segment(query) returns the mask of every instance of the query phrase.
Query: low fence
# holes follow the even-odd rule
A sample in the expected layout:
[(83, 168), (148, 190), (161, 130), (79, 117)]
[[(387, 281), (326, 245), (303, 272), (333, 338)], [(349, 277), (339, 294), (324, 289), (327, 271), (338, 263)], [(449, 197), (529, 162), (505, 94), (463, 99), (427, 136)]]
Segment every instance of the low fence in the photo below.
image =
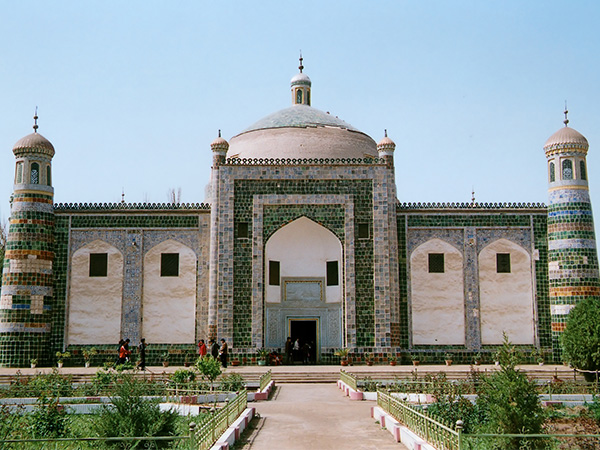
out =
[(419, 411), (407, 404), (395, 398), (389, 393), (377, 390), (377, 404), (390, 415), (403, 424), (424, 440), (439, 449), (452, 450), (460, 450), (459, 441), (459, 433), (452, 429), (452, 424), (444, 424), (439, 419), (435, 419), (423, 411)]
[(262, 391), (267, 387), (272, 380), (272, 373), (270, 369), (269, 371), (262, 375), (259, 380), (259, 390)]
[(227, 401), (225, 406), (217, 410), (212, 410), (210, 416), (204, 418), (197, 426), (195, 433), (195, 438), (197, 445), (197, 449), (202, 450), (209, 449), (217, 440), (224, 431), (240, 416), (247, 406), (247, 394), (245, 390), (241, 390), (232, 401)]
[(340, 371), (340, 380), (350, 387), (355, 390), (358, 390), (358, 378), (352, 374), (349, 373), (342, 369)]

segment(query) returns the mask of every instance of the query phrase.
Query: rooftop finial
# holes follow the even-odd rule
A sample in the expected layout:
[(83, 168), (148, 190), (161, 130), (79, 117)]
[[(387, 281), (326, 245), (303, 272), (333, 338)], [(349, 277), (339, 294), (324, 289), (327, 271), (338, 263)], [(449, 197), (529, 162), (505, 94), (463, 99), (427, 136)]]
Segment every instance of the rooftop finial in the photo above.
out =
[(37, 126), (38, 114), (38, 108), (36, 105), (34, 116), (34, 124), (33, 128), (35, 133), (37, 133), (38, 125)]
[(474, 187), (472, 187), (472, 199), (471, 199), (473, 206), (476, 202)]
[(299, 68), (301, 74), (304, 67), (303, 64), (303, 59), (301, 49), (300, 51), (300, 57), (299, 59), (300, 63)]
[(564, 109), (565, 120), (562, 122), (565, 124), (565, 128), (568, 125), (569, 121), (567, 115), (568, 115), (567, 102), (565, 99), (565, 111)]
[(218, 132), (218, 136), (220, 139), (221, 135), (221, 131), (219, 128)]
[(124, 188), (122, 188), (122, 198), (121, 203), (125, 203), (124, 197), (125, 198)]
[(387, 137), (388, 137), (387, 133), (387, 129), (384, 129), (384, 136)]

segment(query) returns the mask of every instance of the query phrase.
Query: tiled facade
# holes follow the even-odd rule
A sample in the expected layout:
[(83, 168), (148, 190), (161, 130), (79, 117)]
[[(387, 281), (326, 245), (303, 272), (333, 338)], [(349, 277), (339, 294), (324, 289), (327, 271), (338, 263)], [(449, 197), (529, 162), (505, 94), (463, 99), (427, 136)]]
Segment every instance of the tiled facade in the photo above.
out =
[[(412, 353), (439, 363), (449, 351), (457, 362), (469, 362), (480, 352), (489, 359), (499, 343), (488, 337), (500, 332), (482, 318), (482, 304), (504, 305), (509, 300), (502, 288), (512, 281), (507, 277), (487, 291), (481, 286), (501, 272), (495, 259), (482, 269), (482, 254), (492, 248), (514, 249), (526, 266), (514, 276), (525, 283), (525, 315), (532, 327), (521, 345), (526, 350), (541, 349), (548, 358), (560, 359), (559, 337), (571, 308), (586, 296), (600, 297), (598, 262), (585, 165), (587, 140), (568, 127), (554, 134), (545, 145), (549, 174), (549, 207), (539, 204), (399, 204), (394, 173), (394, 142), (386, 136), (378, 144), (348, 124), (305, 103), (272, 114), (231, 139), (232, 146), (220, 136), (211, 145), (213, 157), (209, 204), (53, 204), (51, 173), (52, 145), (35, 132), (19, 141), (13, 150), (16, 157), (15, 183), (6, 256), (4, 261), (0, 305), (0, 366), (26, 366), (33, 357), (41, 364), (51, 364), (55, 353), (68, 347), (80, 362), (81, 344), (68, 339), (74, 254), (85, 254), (90, 270), (79, 277), (92, 278), (90, 247), (99, 242), (122, 258), (122, 273), (116, 273), (121, 331), (112, 344), (97, 345), (104, 361), (114, 355), (119, 338), (130, 338), (134, 346), (143, 335), (145, 256), (159, 245), (185, 249), (190, 277), (181, 318), (189, 318), (194, 309), (194, 338), (225, 338), (233, 354), (251, 361), (260, 347), (283, 348), (293, 320), (315, 321), (318, 361), (332, 363), (334, 349), (347, 346), (359, 360), (368, 351), (381, 361), (390, 355), (401, 355), (405, 362)], [(333, 300), (327, 301), (324, 285), (332, 260), (322, 260), (320, 275), (288, 275), (271, 285), (266, 270), (268, 241), (286, 226), (301, 220), (331, 238), (340, 258)], [(455, 255), (452, 306), (462, 325), (448, 343), (430, 343), (415, 331), (416, 304), (431, 302), (430, 291), (413, 289), (426, 284), (432, 270), (416, 269), (413, 257), (437, 251)], [(161, 352), (170, 351), (176, 364), (195, 357), (195, 341), (150, 342), (148, 362), (157, 363)], [(281, 297), (267, 302), (267, 288), (281, 285)], [(160, 314), (168, 313), (168, 294), (161, 305), (162, 291), (156, 288)], [(307, 295), (286, 296), (287, 283)], [(171, 288), (159, 275), (151, 280), (167, 290)], [(297, 154), (317, 155), (314, 159), (284, 157)], [(302, 85), (310, 90), (310, 79), (301, 72)], [(259, 154), (282, 155), (281, 159), (248, 156)], [(193, 323), (189, 321), (185, 337), (191, 336)], [(308, 247), (309, 241), (295, 240)]]

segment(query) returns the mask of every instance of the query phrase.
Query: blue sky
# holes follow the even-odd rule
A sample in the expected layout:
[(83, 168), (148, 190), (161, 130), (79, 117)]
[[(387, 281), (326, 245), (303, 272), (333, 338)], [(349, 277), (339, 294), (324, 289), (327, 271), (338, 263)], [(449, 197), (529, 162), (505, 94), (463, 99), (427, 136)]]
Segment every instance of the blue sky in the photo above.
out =
[(183, 202), (202, 202), (210, 173), (211, 157), (210, 144), (220, 128), (227, 140), (268, 113), (290, 106), (289, 81), (297, 72), (299, 50), (304, 56), (305, 72), (312, 78), (312, 106), (338, 116), (379, 141), (385, 128), (396, 143), (397, 188), (400, 202), (469, 202), (472, 188), (480, 202), (547, 202), (546, 162), (542, 147), (546, 139), (562, 125), (564, 101), (568, 101), (570, 125), (589, 138), (588, 164), (592, 201), (600, 224), (600, 93), (598, 87), (600, 47), (600, 3), (596, 1), (454, 1), (304, 2), (96, 1), (12, 2), (4, 0), (0, 2), (0, 218), (8, 219), (14, 167), (13, 144), (31, 131), (33, 111), (39, 106), (39, 131), (56, 146), (53, 169), (56, 202), (118, 202), (124, 189), (126, 202), (166, 202), (168, 189), (181, 188)]

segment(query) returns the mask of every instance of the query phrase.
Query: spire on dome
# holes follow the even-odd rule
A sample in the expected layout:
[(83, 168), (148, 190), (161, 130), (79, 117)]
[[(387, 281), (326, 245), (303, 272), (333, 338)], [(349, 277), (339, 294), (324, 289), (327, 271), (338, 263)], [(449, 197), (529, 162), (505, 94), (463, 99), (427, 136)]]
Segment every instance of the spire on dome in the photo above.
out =
[(34, 133), (37, 133), (37, 130), (39, 127), (37, 123), (38, 117), (38, 108), (36, 105), (34, 116), (34, 123), (33, 130), (34, 128)]
[(568, 126), (569, 121), (568, 119), (568, 115), (567, 102), (565, 99), (565, 111), (564, 109), (565, 120), (563, 122), (565, 125), (565, 127)]
[(291, 81), (292, 97), (292, 105), (302, 105), (311, 106), (310, 90), (311, 92), (311, 80), (307, 75), (303, 73), (304, 66), (303, 65), (303, 59), (302, 54), (300, 51), (299, 66), (299, 73), (294, 76)]
[(303, 64), (303, 60), (302, 53), (300, 50), (300, 54), (299, 63), (300, 61), (299, 70), (301, 74), (302, 72), (304, 67)]

